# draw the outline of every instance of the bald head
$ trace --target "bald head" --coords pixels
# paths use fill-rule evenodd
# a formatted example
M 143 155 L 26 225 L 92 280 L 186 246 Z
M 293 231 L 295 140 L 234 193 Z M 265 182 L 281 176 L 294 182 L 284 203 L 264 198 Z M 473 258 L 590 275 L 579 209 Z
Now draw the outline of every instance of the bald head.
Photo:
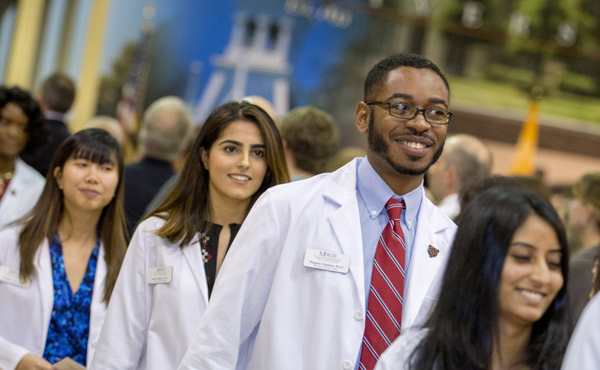
M 278 123 L 277 120 L 277 116 L 274 108 L 272 104 L 266 99 L 260 96 L 256 95 L 251 95 L 243 98 L 242 101 L 246 101 L 247 102 L 258 106 L 264 110 L 273 120 L 274 122 Z
M 442 156 L 438 162 L 431 167 L 427 174 L 428 186 L 435 198 L 439 201 L 452 194 L 458 194 L 482 179 L 490 176 L 493 162 L 492 154 L 487 145 L 477 138 L 473 136 L 465 134 L 457 134 L 447 138 Z
M 112 117 L 108 116 L 96 116 L 89 120 L 86 126 L 88 128 L 98 128 L 106 131 L 112 135 L 117 141 L 122 147 L 125 142 L 125 132 L 122 126 L 118 120 Z

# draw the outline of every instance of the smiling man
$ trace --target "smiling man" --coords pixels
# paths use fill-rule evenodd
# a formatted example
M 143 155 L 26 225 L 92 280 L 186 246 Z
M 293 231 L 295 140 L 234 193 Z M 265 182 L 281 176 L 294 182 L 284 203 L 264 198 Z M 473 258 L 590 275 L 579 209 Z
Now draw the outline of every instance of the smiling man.
M 423 175 L 442 152 L 451 113 L 449 109 L 449 88 L 445 77 L 433 63 L 418 55 L 395 55 L 381 61 L 372 68 L 365 81 L 364 99 L 356 108 L 357 129 L 368 137 L 367 157 L 356 159 L 335 172 L 272 188 L 259 199 L 247 217 L 224 263 L 207 311 L 179 369 L 283 369 L 290 370 L 373 369 L 379 356 L 404 329 L 423 322 L 437 298 L 439 285 L 456 228 L 424 195 Z

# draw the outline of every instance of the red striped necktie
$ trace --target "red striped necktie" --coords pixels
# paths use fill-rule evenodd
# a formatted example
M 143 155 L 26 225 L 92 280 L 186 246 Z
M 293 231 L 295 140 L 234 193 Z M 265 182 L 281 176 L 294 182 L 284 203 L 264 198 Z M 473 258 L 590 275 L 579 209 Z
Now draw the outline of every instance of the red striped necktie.
M 406 207 L 404 202 L 391 198 L 386 204 L 389 220 L 379 239 L 374 260 L 365 327 L 360 358 L 360 370 L 372 370 L 383 351 L 397 338 L 401 330 L 401 320 L 403 301 L 405 270 L 405 241 L 400 222 L 402 210 Z

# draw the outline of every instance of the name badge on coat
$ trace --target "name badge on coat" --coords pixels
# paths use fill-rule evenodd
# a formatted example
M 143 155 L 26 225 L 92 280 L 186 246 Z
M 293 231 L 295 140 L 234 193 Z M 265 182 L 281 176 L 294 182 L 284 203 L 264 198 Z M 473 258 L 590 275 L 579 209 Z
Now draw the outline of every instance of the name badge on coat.
M 320 269 L 334 272 L 347 273 L 349 268 L 350 260 L 350 256 L 338 253 L 313 249 L 307 249 L 304 258 L 304 266 L 311 268 Z
M 157 267 L 149 268 L 147 278 L 147 284 L 169 284 L 172 280 L 173 270 L 173 266 L 163 266 Z

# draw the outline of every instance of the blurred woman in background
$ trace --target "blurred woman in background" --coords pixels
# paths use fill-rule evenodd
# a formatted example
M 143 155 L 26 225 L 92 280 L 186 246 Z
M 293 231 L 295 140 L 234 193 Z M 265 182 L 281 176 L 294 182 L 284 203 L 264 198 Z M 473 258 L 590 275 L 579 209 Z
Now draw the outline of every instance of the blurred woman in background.
M 231 102 L 216 108 L 203 125 L 188 156 L 176 185 L 166 200 L 139 225 L 132 239 L 114 292 L 91 369 L 175 369 L 179 365 L 201 316 L 206 309 L 215 279 L 227 251 L 251 207 L 260 195 L 271 186 L 289 181 L 281 138 L 273 121 L 266 112 L 257 106 L 246 102 Z
M 384 353 L 377 364 L 376 370 L 407 369 L 429 370 L 522 369 L 559 369 L 568 338 L 567 317 L 568 306 L 565 283 L 567 279 L 568 251 L 565 233 L 561 222 L 553 207 L 545 200 L 530 191 L 506 187 L 494 187 L 483 192 L 470 203 L 461 217 L 461 226 L 457 232 L 436 307 L 422 329 L 418 328 L 404 332 Z
M 0 283 L 0 369 L 51 369 L 53 364 L 68 356 L 84 366 L 92 358 L 109 299 L 114 286 L 126 248 L 125 221 L 123 211 L 123 166 L 120 145 L 106 132 L 99 129 L 87 129 L 74 134 L 62 143 L 54 158 L 40 199 L 30 213 L 19 223 L 0 232 L 0 264 L 3 268 Z
M 38 172 L 18 157 L 23 153 L 35 152 L 44 142 L 45 138 L 44 119 L 38 104 L 33 99 L 29 93 L 16 87 L 9 88 L 4 86 L 0 86 L 0 230 L 13 221 L 18 219 L 32 209 L 41 194 L 45 180 Z

